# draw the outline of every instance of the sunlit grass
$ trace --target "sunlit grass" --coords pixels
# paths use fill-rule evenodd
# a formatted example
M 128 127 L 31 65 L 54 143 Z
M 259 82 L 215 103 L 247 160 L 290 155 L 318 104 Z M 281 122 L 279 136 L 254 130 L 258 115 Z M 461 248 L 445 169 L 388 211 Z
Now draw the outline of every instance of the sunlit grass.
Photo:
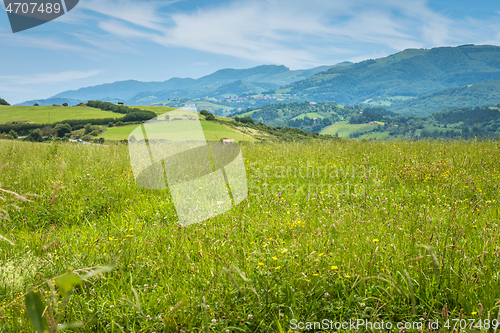
M 72 106 L 74 107 L 51 106 L 30 106 L 0 106 L 0 123 L 15 121 L 22 121 L 48 124 L 72 119 L 119 118 L 123 117 L 123 115 L 109 111 L 105 111 L 98 109 L 88 107 Z
M 248 199 L 228 212 L 201 223 L 182 228 L 178 225 L 172 200 L 167 191 L 145 190 L 135 186 L 126 145 L 90 146 L 66 144 L 37 144 L 0 140 L 1 187 L 29 196 L 33 203 L 19 203 L 20 211 L 10 210 L 11 220 L 2 222 L 0 233 L 14 242 L 15 246 L 0 241 L 0 266 L 24 261 L 26 257 L 38 259 L 38 272 L 32 280 L 15 281 L 0 276 L 0 320 L 2 331 L 15 332 L 28 325 L 19 289 L 21 282 L 26 291 L 47 279 L 71 269 L 104 265 L 114 261 L 118 265 L 103 277 L 76 289 L 64 311 L 66 322 L 94 319 L 81 330 L 90 332 L 103 331 L 121 332 L 118 325 L 126 331 L 191 331 L 238 332 L 288 332 L 292 318 L 301 321 L 340 320 L 360 318 L 391 321 L 443 320 L 445 305 L 450 318 L 479 318 L 497 318 L 499 297 L 499 234 L 500 148 L 497 142 L 433 142 L 427 141 L 363 142 L 349 141 L 335 142 L 246 144 L 242 146 L 250 192 Z M 141 312 L 130 304 L 136 302 L 133 289 L 137 292 Z

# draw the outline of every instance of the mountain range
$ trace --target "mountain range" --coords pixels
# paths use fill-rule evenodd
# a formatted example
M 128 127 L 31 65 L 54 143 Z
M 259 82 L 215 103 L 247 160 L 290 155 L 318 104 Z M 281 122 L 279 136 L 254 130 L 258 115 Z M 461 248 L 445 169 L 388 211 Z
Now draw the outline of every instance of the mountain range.
M 370 104 L 384 98 L 391 98 L 395 100 L 423 96 L 446 88 L 462 86 L 483 82 L 489 80 L 500 80 L 500 47 L 487 45 L 478 46 L 472 45 L 464 45 L 456 47 L 441 47 L 429 49 L 408 49 L 387 57 L 363 61 L 347 67 L 334 67 L 303 80 L 291 84 L 276 91 L 278 93 L 296 94 L 300 99 L 318 102 L 325 102 L 334 101 L 339 104 L 346 104 L 350 105 L 364 103 Z
M 500 103 L 500 47 L 489 45 L 475 45 L 470 44 L 456 47 L 440 47 L 429 49 L 408 49 L 386 57 L 362 61 L 354 64 L 346 62 L 331 66 L 325 66 L 302 70 L 291 70 L 285 66 L 265 65 L 247 69 L 223 69 L 198 79 L 186 78 L 173 78 L 163 82 L 123 81 L 62 92 L 46 100 L 27 101 L 19 105 L 76 103 L 97 100 L 134 105 L 164 104 L 168 100 L 185 98 L 189 99 L 204 98 L 221 99 L 226 97 L 249 96 L 260 94 L 273 96 L 281 101 L 335 102 L 342 105 L 350 105 L 381 106 L 400 113 L 425 115 L 443 109 L 480 106 L 491 106 Z M 240 101 L 227 105 L 235 109 L 249 107 Z
M 263 65 L 248 69 L 223 69 L 198 79 L 186 78 L 173 78 L 163 82 L 144 82 L 132 80 L 122 81 L 83 88 L 76 90 L 71 90 L 60 93 L 44 100 L 33 100 L 24 102 L 17 105 L 32 105 L 36 103 L 42 105 L 61 104 L 65 102 L 72 104 L 94 100 L 100 100 L 114 103 L 123 102 L 129 105 L 144 105 L 156 103 L 175 98 L 196 98 L 209 97 L 222 98 L 228 96 L 237 96 L 243 94 L 256 94 L 301 80 L 328 69 L 333 66 L 324 66 L 302 70 L 292 70 L 282 65 Z M 338 66 L 346 66 L 351 63 L 345 62 Z

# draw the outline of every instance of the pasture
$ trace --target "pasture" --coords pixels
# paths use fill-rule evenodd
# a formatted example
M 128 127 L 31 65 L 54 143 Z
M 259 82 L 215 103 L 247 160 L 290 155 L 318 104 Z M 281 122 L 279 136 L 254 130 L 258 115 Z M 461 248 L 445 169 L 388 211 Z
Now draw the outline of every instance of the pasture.
M 364 132 L 372 130 L 376 125 L 360 124 L 350 124 L 346 121 L 340 121 L 342 122 L 337 122 L 321 130 L 321 134 L 327 134 L 334 135 L 337 133 L 339 137 L 349 137 L 350 134 L 358 132 Z
M 60 328 L 67 332 L 300 332 L 292 323 L 364 319 L 371 321 L 422 323 L 439 320 L 441 327 L 450 319 L 497 320 L 499 315 L 500 241 L 500 149 L 498 142 L 480 141 L 458 142 L 420 141 L 362 142 L 344 140 L 337 142 L 242 144 L 250 196 L 227 213 L 181 229 L 168 190 L 145 190 L 134 185 L 126 145 L 93 146 L 64 143 L 42 144 L 0 140 L 1 188 L 24 195 L 29 201 L 14 200 L 19 209 L 5 206 L 9 201 L 2 201 L 11 218 L 0 223 L 0 233 L 15 244 L 0 240 L 0 332 L 31 332 L 33 328 L 26 317 L 25 294 L 32 291 L 42 299 L 46 325 L 70 323 L 79 328 Z M 73 288 L 66 288 L 70 278 L 109 264 L 115 265 L 112 270 L 90 277 Z M 15 196 L 4 192 L 1 198 L 9 200 Z
M 311 119 L 316 118 L 322 119 L 325 118 L 325 117 L 315 112 L 307 112 L 309 113 L 304 113 L 294 118 L 292 118 L 292 120 L 301 119 L 305 119 L 303 118 L 307 117 Z
M 247 141 L 252 142 L 256 140 L 252 136 L 244 134 L 226 127 L 220 124 L 214 122 L 206 121 L 201 121 L 202 129 L 203 129 L 206 140 L 213 141 L 219 141 L 224 138 L 231 138 L 236 140 L 236 142 L 243 141 Z M 138 125 L 129 125 L 127 126 L 113 127 L 109 128 L 103 133 L 99 136 L 105 138 L 105 140 L 126 140 L 130 134 Z M 176 128 L 172 126 L 172 130 L 176 130 Z
M 108 111 L 104 111 L 95 108 L 75 106 L 70 107 L 54 106 L 0 106 L 0 123 L 16 121 L 40 123 L 53 123 L 73 119 L 120 118 L 124 116 L 121 114 L 115 113 Z

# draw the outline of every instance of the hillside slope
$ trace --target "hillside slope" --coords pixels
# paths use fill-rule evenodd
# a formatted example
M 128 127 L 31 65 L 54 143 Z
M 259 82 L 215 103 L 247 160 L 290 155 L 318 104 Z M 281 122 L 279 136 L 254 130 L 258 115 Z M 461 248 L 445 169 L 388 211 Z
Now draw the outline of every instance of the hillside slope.
M 487 82 L 458 87 L 448 88 L 413 99 L 390 105 L 388 109 L 401 114 L 409 114 L 428 115 L 434 112 L 442 110 L 466 107 L 485 106 L 493 106 L 500 103 L 500 81 L 485 81 Z
M 367 60 L 347 67 L 336 66 L 298 82 L 289 85 L 277 91 L 289 94 L 295 94 L 304 100 L 320 102 L 334 101 L 341 104 L 357 104 L 372 99 L 395 96 L 417 97 L 450 87 L 462 86 L 492 80 L 500 80 L 500 47 L 485 45 L 481 46 L 465 45 L 457 47 L 442 47 L 430 49 L 408 49 L 393 55 L 384 58 Z
M 121 81 L 62 92 L 45 100 L 32 100 L 17 104 L 28 106 L 37 103 L 41 105 L 50 105 L 55 103 L 60 104 L 66 102 L 71 105 L 90 100 L 101 100 L 116 103 L 121 101 L 131 105 L 139 105 L 147 103 L 156 103 L 174 98 L 195 98 L 209 96 L 218 96 L 217 91 L 220 87 L 239 81 L 253 83 L 260 87 L 251 86 L 246 90 L 241 91 L 241 86 L 235 86 L 235 90 L 224 87 L 225 94 L 236 95 L 272 89 L 301 80 L 331 67 L 325 66 L 302 70 L 292 70 L 282 65 L 264 65 L 246 69 L 222 69 L 198 79 L 186 78 L 173 78 L 163 82 L 144 82 L 133 80 Z

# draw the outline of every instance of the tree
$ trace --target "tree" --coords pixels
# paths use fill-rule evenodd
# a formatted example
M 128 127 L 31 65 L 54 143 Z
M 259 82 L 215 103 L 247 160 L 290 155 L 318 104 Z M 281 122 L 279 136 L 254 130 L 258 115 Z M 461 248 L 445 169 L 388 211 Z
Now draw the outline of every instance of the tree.
M 90 133 L 94 130 L 94 126 L 90 123 L 89 123 L 84 126 L 85 132 L 85 134 L 89 134 Z
M 29 141 L 38 142 L 42 142 L 43 140 L 43 135 L 40 129 L 35 129 L 27 136 L 27 140 Z
M 54 134 L 54 129 L 50 126 L 46 126 L 41 130 L 43 135 L 46 136 L 50 136 Z
M 210 114 L 211 113 L 206 110 L 201 110 L 199 113 L 205 116 L 209 116 Z
M 0 99 L 0 105 L 10 105 L 5 99 L 1 98 Z
M 67 107 L 68 107 L 68 103 L 63 103 L 62 106 Z
M 39 106 L 39 104 L 37 103 L 35 103 L 34 106 Z
M 66 135 L 67 134 L 71 133 L 72 129 L 71 125 L 70 125 L 66 123 L 60 123 L 62 124 L 57 124 L 54 130 L 56 133 L 58 137 L 62 137 Z
M 206 120 L 211 121 L 211 120 L 215 120 L 216 119 L 214 115 L 212 114 L 208 114 L 210 115 L 206 116 Z
M 18 133 L 14 130 L 12 128 L 8 134 L 12 136 L 12 137 L 17 139 L 18 137 Z

